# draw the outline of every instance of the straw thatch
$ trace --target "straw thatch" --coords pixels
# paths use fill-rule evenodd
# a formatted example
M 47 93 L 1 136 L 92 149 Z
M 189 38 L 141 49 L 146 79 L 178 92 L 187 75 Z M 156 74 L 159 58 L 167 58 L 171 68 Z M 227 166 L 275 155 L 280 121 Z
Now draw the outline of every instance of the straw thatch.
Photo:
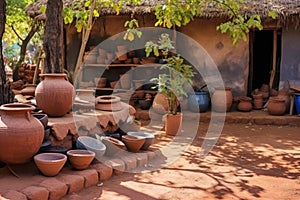
M 300 0 L 245 0 L 245 4 L 241 5 L 241 10 L 242 14 L 249 15 L 257 14 L 264 18 L 268 16 L 269 11 L 276 11 L 279 15 L 278 20 L 285 21 L 290 17 L 296 18 L 300 18 Z M 138 14 L 145 14 L 150 13 L 154 11 L 154 7 L 158 4 L 163 4 L 166 0 L 142 0 L 142 4 L 133 6 L 129 4 L 125 4 L 121 12 L 123 14 L 129 14 L 133 13 Z M 30 17 L 35 18 L 42 20 L 45 19 L 45 15 L 41 13 L 40 8 L 44 5 L 46 5 L 47 0 L 40 0 L 35 3 L 27 7 L 26 12 Z M 226 17 L 228 13 L 213 6 L 208 4 L 203 10 L 203 11 L 199 17 L 205 17 L 209 18 L 220 17 Z M 116 14 L 112 9 L 105 8 L 105 9 L 100 10 L 101 15 Z M 65 6 L 68 6 L 74 2 L 79 0 L 63 0 Z

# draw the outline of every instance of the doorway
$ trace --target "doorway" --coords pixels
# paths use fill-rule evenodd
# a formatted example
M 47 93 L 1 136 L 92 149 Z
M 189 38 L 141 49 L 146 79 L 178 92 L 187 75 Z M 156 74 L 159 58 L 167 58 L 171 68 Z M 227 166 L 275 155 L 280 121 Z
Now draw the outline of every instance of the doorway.
M 271 82 L 273 89 L 278 89 L 280 74 L 280 69 L 281 47 L 281 30 L 265 30 L 259 31 L 255 30 L 250 32 L 250 64 L 249 68 L 248 89 L 248 95 L 250 95 L 252 91 L 260 87 L 264 84 L 270 85 Z

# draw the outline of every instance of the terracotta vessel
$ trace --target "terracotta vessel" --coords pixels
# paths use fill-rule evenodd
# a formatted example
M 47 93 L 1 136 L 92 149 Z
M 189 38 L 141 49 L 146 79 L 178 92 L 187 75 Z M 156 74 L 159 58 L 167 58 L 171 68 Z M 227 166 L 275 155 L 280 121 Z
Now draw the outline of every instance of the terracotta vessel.
M 58 175 L 59 173 L 62 169 L 67 160 L 67 156 L 63 154 L 59 153 L 42 153 L 34 156 L 34 161 L 36 165 L 42 174 L 50 177 Z
M 165 94 L 159 93 L 157 93 L 154 98 L 152 106 L 154 111 L 159 114 L 164 114 L 168 111 L 169 107 L 168 102 L 168 98 Z
M 286 111 L 285 100 L 279 97 L 270 97 L 269 100 L 267 107 L 268 111 L 269 114 L 272 115 L 284 115 L 285 111 Z
M 96 103 L 95 108 L 100 110 L 109 111 L 115 111 L 120 110 L 122 109 L 122 105 L 120 99 L 120 97 L 112 95 L 103 95 L 96 98 Z
M 102 143 L 106 146 L 106 150 L 105 155 L 108 156 L 112 156 L 118 153 L 122 152 L 122 150 L 126 150 L 126 148 L 125 144 L 121 141 L 112 137 L 107 136 L 100 138 L 102 139 Z
M 106 146 L 99 140 L 88 136 L 79 136 L 76 142 L 76 145 L 78 149 L 86 149 L 94 152 L 96 157 L 99 158 L 103 156 L 106 150 Z
M 45 129 L 47 127 L 48 121 L 48 115 L 44 113 L 34 113 L 32 114 L 33 116 L 34 117 L 40 121 L 44 127 Z
M 153 144 L 155 140 L 155 136 L 152 134 L 144 132 L 128 132 L 127 135 L 139 136 L 143 137 L 147 138 L 146 139 L 142 147 L 141 148 L 142 150 L 146 150 Z
M 76 89 L 76 94 L 79 98 L 81 100 L 87 101 L 94 104 L 95 102 L 95 95 L 94 97 L 95 90 L 85 89 Z
M 240 97 L 239 102 L 237 106 L 237 109 L 240 111 L 248 112 L 252 110 L 252 99 L 249 97 Z
M 43 74 L 39 75 L 45 79 L 39 83 L 36 89 L 35 94 L 37 104 L 40 109 L 49 116 L 54 117 L 60 117 L 65 115 L 71 110 L 75 96 L 75 92 L 74 88 L 72 84 L 66 80 L 66 74 Z
M 143 145 L 145 143 L 146 139 L 145 137 L 129 135 L 124 135 L 123 137 L 122 135 L 122 140 L 126 146 L 129 151 L 134 152 L 135 152 L 135 153 L 139 151 Z
M 106 87 L 107 79 L 106 77 L 102 77 L 98 78 L 94 78 L 95 86 L 98 88 L 102 88 Z
M 174 136 L 178 133 L 179 133 L 181 129 L 182 119 L 182 113 L 177 113 L 176 115 L 170 114 L 167 115 L 165 121 L 165 131 L 167 135 Z
M 263 107 L 263 95 L 261 94 L 253 94 L 253 97 L 254 101 L 253 99 L 254 109 L 262 109 Z
M 121 73 L 120 78 L 119 82 L 120 80 L 120 85 L 122 89 L 130 89 L 131 87 L 132 77 L 131 79 L 131 74 L 127 73 L 126 74 L 122 74 Z
M 34 84 L 26 84 L 22 90 L 21 89 L 21 94 L 25 96 L 27 95 L 31 96 L 35 96 L 36 85 Z
M 0 161 L 9 164 L 21 164 L 30 161 L 33 155 L 37 153 L 42 143 L 44 136 L 44 128 L 42 124 L 39 120 L 32 116 L 31 112 L 35 109 L 35 107 L 27 104 L 15 103 L 10 104 L 5 104 L 0 107 Z
M 71 150 L 67 151 L 67 155 L 70 162 L 73 167 L 74 168 L 78 170 L 82 170 L 88 168 L 91 163 L 94 159 L 95 158 L 95 154 L 94 152 L 89 150 L 78 149 L 76 150 Z
M 215 90 L 213 94 L 211 99 L 212 109 L 217 112 L 226 112 L 230 111 L 230 109 L 232 105 L 233 98 L 231 90 L 231 88 L 227 87 L 223 88 L 215 88 Z

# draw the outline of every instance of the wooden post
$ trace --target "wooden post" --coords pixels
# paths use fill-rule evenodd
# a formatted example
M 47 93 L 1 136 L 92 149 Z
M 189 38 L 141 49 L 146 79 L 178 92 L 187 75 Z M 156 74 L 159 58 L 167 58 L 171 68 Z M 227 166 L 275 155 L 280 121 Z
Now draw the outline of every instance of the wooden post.
M 274 30 L 273 33 L 273 53 L 272 68 L 270 75 L 270 77 L 269 88 L 271 89 L 273 88 L 273 84 L 276 72 L 276 66 L 277 62 L 276 64 L 277 56 L 277 30 Z

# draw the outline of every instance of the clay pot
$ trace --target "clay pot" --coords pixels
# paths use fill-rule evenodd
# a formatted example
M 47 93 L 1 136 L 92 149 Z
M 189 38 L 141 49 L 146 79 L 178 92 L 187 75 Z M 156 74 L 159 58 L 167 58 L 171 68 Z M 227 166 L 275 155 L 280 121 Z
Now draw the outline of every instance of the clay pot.
M 252 95 L 254 100 L 253 99 L 254 109 L 262 109 L 263 107 L 263 95 L 261 94 L 254 94 Z
M 83 89 L 76 89 L 76 94 L 79 98 L 81 100 L 87 101 L 94 104 L 95 102 L 95 95 L 94 97 L 95 90 Z
M 130 89 L 131 87 L 132 77 L 131 79 L 131 74 L 127 73 L 125 74 L 121 74 L 120 77 L 120 84 L 122 89 Z
M 58 175 L 59 173 L 62 169 L 67 160 L 67 156 L 63 154 L 59 153 L 41 153 L 39 154 L 34 156 L 34 161 L 36 165 L 42 174 L 50 177 Z
M 230 109 L 232 105 L 233 98 L 231 90 L 231 88 L 227 87 L 223 88 L 215 88 L 215 90 L 212 96 L 211 101 L 212 105 L 212 109 L 217 112 L 221 112 L 230 111 Z
M 135 64 L 139 64 L 140 62 L 140 58 L 134 57 L 133 60 L 134 65 Z
M 71 110 L 73 103 L 75 95 L 75 91 L 72 84 L 66 80 L 66 74 L 60 73 L 62 74 L 40 74 L 41 77 L 44 77 L 44 80 L 39 83 L 36 89 L 35 94 L 37 104 L 40 109 L 49 116 L 54 117 L 60 117 L 65 115 Z
M 239 102 L 237 106 L 237 109 L 240 111 L 248 112 L 252 110 L 252 99 L 249 97 L 240 97 L 239 100 Z
M 151 107 L 152 103 L 152 100 L 146 99 L 141 99 L 137 102 L 139 102 L 139 105 L 142 110 L 147 110 Z
M 48 115 L 43 113 L 33 113 L 32 115 L 41 122 L 44 128 L 46 128 L 48 123 Z
M 94 78 L 95 86 L 98 88 L 102 88 L 106 87 L 107 79 L 106 77 L 102 77 L 98 78 Z
M 267 107 L 268 111 L 269 114 L 272 115 L 284 115 L 285 111 L 286 111 L 285 100 L 279 97 L 270 97 L 269 100 Z
M 155 136 L 152 134 L 144 132 L 128 132 L 127 135 L 139 136 L 143 137 L 147 138 L 146 139 L 142 147 L 141 148 L 142 150 L 146 150 L 153 144 L 155 140 Z
M 21 89 L 21 94 L 25 96 L 27 95 L 32 96 L 36 95 L 35 94 L 36 86 L 35 84 L 26 84 L 22 90 Z
M 168 102 L 168 98 L 165 94 L 159 93 L 157 93 L 154 98 L 152 106 L 154 111 L 159 114 L 164 114 L 168 111 L 169 107 Z
M 166 115 L 165 124 L 165 131 L 167 135 L 174 136 L 178 133 L 179 133 L 181 129 L 182 119 L 182 113 L 177 113 L 176 115 L 170 114 Z
M 127 60 L 127 52 L 125 51 L 120 51 L 116 52 L 116 55 L 119 61 L 122 61 Z
M 135 152 L 135 153 L 139 151 L 143 145 L 145 143 L 146 139 L 145 137 L 129 135 L 124 135 L 123 137 L 122 135 L 122 140 L 126 146 L 129 151 L 134 152 Z
M 115 111 L 120 110 L 122 109 L 122 105 L 120 99 L 120 97 L 112 95 L 101 95 L 103 96 L 98 96 L 96 99 L 96 103 L 95 108 L 100 110 L 109 111 Z
M 102 143 L 106 146 L 106 150 L 105 155 L 108 156 L 112 156 L 116 154 L 121 152 L 122 150 L 126 150 L 126 148 L 125 144 L 121 141 L 117 139 L 110 137 L 107 136 L 105 137 L 100 138 L 102 139 Z
M 276 97 L 278 97 L 284 100 L 285 104 L 286 110 L 285 112 L 289 112 L 290 107 L 290 103 L 291 99 L 290 101 L 290 95 L 288 94 L 280 94 Z
M 86 149 L 94 152 L 96 157 L 99 158 L 103 156 L 106 150 L 106 146 L 99 140 L 88 136 L 79 136 L 76 142 L 76 147 L 79 149 Z
M 95 154 L 94 152 L 89 150 L 78 149 L 76 150 L 71 150 L 67 151 L 67 155 L 70 162 L 73 167 L 74 168 L 78 170 L 82 170 L 88 168 L 91 163 L 94 159 L 95 158 Z
M 0 161 L 9 164 L 20 164 L 28 162 L 38 151 L 42 143 L 44 136 L 44 128 L 40 121 L 32 116 L 31 112 L 35 109 L 35 107 L 27 104 L 15 103 L 10 104 L 5 104 L 0 107 Z

